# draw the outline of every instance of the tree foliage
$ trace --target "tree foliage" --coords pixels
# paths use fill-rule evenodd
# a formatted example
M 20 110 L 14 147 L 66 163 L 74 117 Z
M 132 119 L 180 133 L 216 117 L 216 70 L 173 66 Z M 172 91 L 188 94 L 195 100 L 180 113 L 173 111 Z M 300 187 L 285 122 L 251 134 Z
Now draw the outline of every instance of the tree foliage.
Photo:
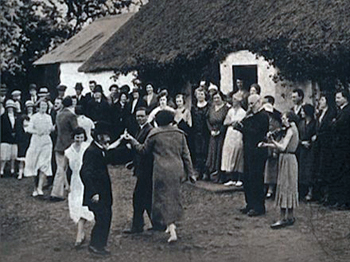
M 26 87 L 31 80 L 32 63 L 41 56 L 51 50 L 62 42 L 78 32 L 85 24 L 99 17 L 117 14 L 132 4 L 143 5 L 141 0 L 134 1 L 128 0 L 28 0 L 0 0 L 0 12 L 1 22 L 0 26 L 1 42 L 1 82 L 7 84 L 10 90 L 16 88 L 22 89 Z

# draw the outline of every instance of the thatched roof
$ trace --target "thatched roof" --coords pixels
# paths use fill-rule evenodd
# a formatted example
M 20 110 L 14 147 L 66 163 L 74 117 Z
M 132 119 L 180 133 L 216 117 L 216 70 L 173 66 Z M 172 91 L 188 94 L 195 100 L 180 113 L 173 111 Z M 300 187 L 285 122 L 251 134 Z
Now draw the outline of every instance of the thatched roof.
M 254 52 L 263 52 L 276 43 L 284 45 L 283 52 L 288 52 L 292 55 L 298 52 L 304 55 L 309 53 L 313 56 L 322 55 L 329 52 L 350 50 L 350 17 L 348 13 L 350 9 L 350 0 L 214 0 L 151 0 L 98 50 L 79 70 L 83 71 L 92 72 L 108 70 L 125 70 L 138 69 L 150 64 L 167 65 L 182 59 L 189 61 L 194 60 L 204 52 L 210 51 L 221 59 L 230 52 L 242 49 L 248 49 Z
M 134 13 L 127 13 L 125 14 L 101 18 L 95 21 L 90 24 L 83 29 L 77 34 L 50 52 L 44 55 L 39 59 L 34 62 L 34 65 L 51 64 L 55 63 L 68 62 L 84 62 L 114 34 L 124 24 L 129 20 Z

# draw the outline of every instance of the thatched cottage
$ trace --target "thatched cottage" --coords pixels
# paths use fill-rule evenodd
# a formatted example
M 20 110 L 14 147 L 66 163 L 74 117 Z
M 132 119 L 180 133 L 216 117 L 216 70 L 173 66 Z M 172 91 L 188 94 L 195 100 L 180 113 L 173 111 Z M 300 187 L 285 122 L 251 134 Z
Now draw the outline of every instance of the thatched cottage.
M 236 77 L 245 77 L 247 83 L 256 81 L 261 85 L 263 95 L 270 94 L 276 96 L 277 106 L 282 110 L 290 106 L 288 98 L 293 88 L 300 87 L 306 91 L 306 100 L 311 100 L 316 89 L 333 89 L 336 81 L 348 82 L 350 66 L 350 19 L 348 15 L 350 4 L 349 0 L 238 0 L 234 1 L 222 0 L 152 0 L 137 13 L 89 58 L 79 70 L 86 72 L 101 72 L 111 70 L 138 70 L 141 77 L 171 86 L 177 90 L 186 85 L 194 86 L 203 79 L 217 83 L 225 94 L 233 89 Z
M 41 85 L 49 85 L 51 89 L 60 83 L 68 87 L 66 94 L 69 95 L 74 94 L 74 87 L 77 82 L 81 82 L 85 88 L 85 92 L 88 91 L 88 84 L 90 80 L 94 80 L 101 85 L 107 93 L 110 85 L 117 83 L 118 85 L 126 84 L 130 85 L 134 77 L 132 74 L 124 75 L 120 75 L 116 83 L 112 77 L 115 75 L 114 70 L 106 70 L 96 73 L 88 73 L 78 72 L 78 68 L 85 62 L 113 35 L 135 14 L 133 13 L 126 13 L 120 15 L 101 18 L 96 20 L 84 28 L 77 34 L 34 62 L 37 69 L 43 71 L 41 80 L 45 81 Z

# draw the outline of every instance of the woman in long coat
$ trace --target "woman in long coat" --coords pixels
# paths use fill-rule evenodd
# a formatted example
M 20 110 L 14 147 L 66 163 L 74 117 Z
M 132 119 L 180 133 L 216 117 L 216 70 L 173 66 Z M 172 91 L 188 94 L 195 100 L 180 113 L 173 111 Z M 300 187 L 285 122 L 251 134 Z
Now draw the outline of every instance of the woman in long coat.
M 314 118 L 314 109 L 312 105 L 307 104 L 302 107 L 301 111 L 302 119 L 298 126 L 300 139 L 299 148 L 299 189 L 300 197 L 305 199 L 309 201 L 312 197 L 313 179 L 313 162 L 314 158 L 313 153 L 313 147 L 312 138 L 316 132 L 316 122 Z
M 207 157 L 209 137 L 210 136 L 207 124 L 207 117 L 209 106 L 208 102 L 206 100 L 206 92 L 204 88 L 200 87 L 195 90 L 195 94 L 197 102 L 193 104 L 191 110 L 193 127 L 192 125 L 192 132 L 190 138 L 190 144 L 192 148 L 191 152 L 193 157 L 194 167 L 198 173 L 199 179 L 208 179 L 208 177 L 204 177 L 206 159 Z
M 179 220 L 182 214 L 181 195 L 180 187 L 181 183 L 189 177 L 193 179 L 193 169 L 190 155 L 185 135 L 183 131 L 174 126 L 170 125 L 174 120 L 174 116 L 173 112 L 166 110 L 162 110 L 156 114 L 156 120 L 158 127 L 152 130 L 148 136 L 144 144 L 137 143 L 137 140 L 128 135 L 125 136 L 125 139 L 130 140 L 134 148 L 143 154 L 153 154 L 153 185 L 152 208 L 152 218 L 167 226 L 166 232 L 171 234 L 168 242 L 176 241 L 177 239 L 175 222 Z

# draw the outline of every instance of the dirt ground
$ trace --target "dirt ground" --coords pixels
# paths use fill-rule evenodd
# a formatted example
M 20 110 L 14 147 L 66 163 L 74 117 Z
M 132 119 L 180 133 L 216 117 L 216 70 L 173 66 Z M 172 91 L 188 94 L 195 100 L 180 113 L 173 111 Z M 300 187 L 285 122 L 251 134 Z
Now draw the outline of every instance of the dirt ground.
M 242 192 L 216 194 L 198 189 L 186 184 L 183 185 L 183 196 L 184 216 L 178 227 L 179 242 L 170 245 L 166 242 L 168 235 L 162 232 L 147 231 L 137 235 L 126 235 L 121 232 L 130 225 L 132 214 L 132 195 L 135 179 L 128 170 L 121 167 L 111 168 L 114 195 L 113 218 L 108 247 L 112 254 L 109 258 L 100 258 L 90 254 L 87 249 L 87 243 L 80 251 L 73 248 L 76 230 L 74 223 L 70 220 L 67 201 L 55 203 L 30 197 L 32 190 L 32 179 L 28 178 L 20 181 L 13 178 L 2 178 L 0 182 L 1 242 L 0 261 L 36 261 L 110 261 L 150 261 L 154 262 L 177 261 L 185 262 L 190 261 L 235 261 L 252 262 L 297 261 L 301 262 L 350 261 L 350 211 L 336 211 L 327 209 L 313 203 L 309 204 L 302 203 L 296 214 L 297 221 L 293 227 L 272 231 L 269 226 L 278 216 L 278 211 L 274 206 L 272 201 L 267 201 L 267 214 L 261 217 L 251 218 L 241 214 L 238 210 L 244 203 L 244 196 Z M 89 224 L 86 231 L 89 235 L 92 225 Z

